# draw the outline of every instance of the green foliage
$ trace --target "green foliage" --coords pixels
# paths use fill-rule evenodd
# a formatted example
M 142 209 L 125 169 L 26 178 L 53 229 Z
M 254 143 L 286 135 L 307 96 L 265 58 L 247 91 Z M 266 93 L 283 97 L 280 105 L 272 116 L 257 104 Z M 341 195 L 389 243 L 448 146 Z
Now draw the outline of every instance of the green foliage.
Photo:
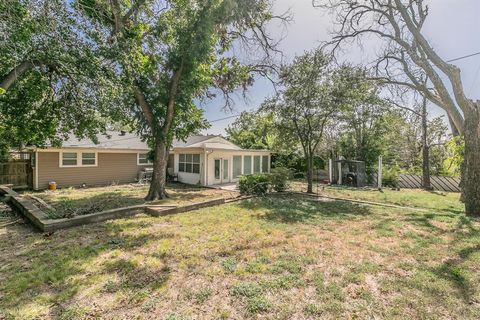
M 369 92 L 369 86 L 362 75 L 364 71 L 345 66 L 336 69 L 331 65 L 329 56 L 317 49 L 295 58 L 294 63 L 282 67 L 280 77 L 282 87 L 277 96 L 266 101 L 262 106 L 261 110 L 273 112 L 275 124 L 282 136 L 291 137 L 302 149 L 308 173 L 308 190 L 312 192 L 312 181 L 315 165 L 314 157 L 325 142 L 326 133 L 335 132 L 342 118 L 342 113 L 350 110 L 352 106 L 364 100 L 365 92 Z
M 239 189 L 242 194 L 252 195 L 256 195 L 260 196 L 265 195 L 268 191 L 270 182 L 268 176 L 264 174 L 256 174 L 250 175 L 240 177 L 239 184 Z
M 383 186 L 396 188 L 398 185 L 400 173 L 400 169 L 397 165 L 393 165 L 391 166 L 387 166 L 383 168 L 382 173 L 382 184 Z
M 282 192 L 287 190 L 288 186 L 288 181 L 292 176 L 291 170 L 287 168 L 283 167 L 279 167 L 275 168 L 272 168 L 270 174 L 268 175 L 269 181 L 271 188 L 272 189 L 277 192 Z
M 258 112 L 242 112 L 239 118 L 236 119 L 226 130 L 229 140 L 245 149 L 265 149 L 279 152 L 290 153 L 294 152 L 295 148 L 295 142 L 290 139 L 286 136 L 282 136 L 274 122 L 274 114 L 269 112 L 256 111 Z
M 80 138 L 89 137 L 95 140 L 96 134 L 105 130 L 109 117 L 115 118 L 116 102 L 115 96 L 120 86 L 111 69 L 107 68 L 83 32 L 82 27 L 77 15 L 68 2 L 58 0 L 24 1 L 11 0 L 0 3 L 0 35 L 0 53 L 2 60 L 0 67 L 0 81 L 6 79 L 9 74 L 15 73 L 15 80 L 0 96 L 0 140 L 7 142 L 9 148 L 30 145 L 44 146 L 46 144 L 58 145 L 72 132 Z M 23 72 L 14 72 L 14 67 L 27 66 Z M 9 139 L 3 139 L 6 134 Z
M 465 143 L 463 137 L 454 137 L 448 141 L 445 145 L 447 155 L 443 162 L 441 174 L 449 176 L 459 176 L 461 173 L 461 168 L 463 164 L 464 160 L 465 148 Z

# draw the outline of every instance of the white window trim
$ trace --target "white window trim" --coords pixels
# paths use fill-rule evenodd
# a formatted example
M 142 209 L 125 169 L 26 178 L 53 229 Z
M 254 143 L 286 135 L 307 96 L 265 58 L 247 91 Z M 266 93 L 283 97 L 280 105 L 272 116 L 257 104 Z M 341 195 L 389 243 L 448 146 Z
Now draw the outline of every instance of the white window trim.
M 148 166 L 153 164 L 153 160 L 152 162 L 149 158 L 148 160 L 148 152 L 141 152 L 137 153 L 137 166 Z M 147 163 L 140 163 L 140 154 L 147 154 Z
M 178 173 L 184 174 L 188 174 L 201 175 L 202 171 L 202 158 L 200 153 L 194 153 L 188 152 L 186 153 L 179 153 L 178 156 Z M 198 164 L 199 166 L 199 173 L 188 172 L 184 171 L 180 171 L 180 163 L 189 164 L 191 164 L 192 166 L 192 172 L 193 170 L 193 166 L 195 163 L 195 165 Z M 180 161 L 180 155 L 192 155 L 192 162 L 186 162 L 186 158 L 184 162 Z M 198 155 L 199 157 L 199 163 L 193 162 L 193 157 L 194 155 Z
M 73 151 L 63 151 L 59 152 L 59 167 L 62 168 L 68 168 L 87 167 L 98 167 L 98 152 L 94 151 L 77 151 L 71 150 Z M 66 153 L 76 153 L 77 155 L 77 164 L 75 165 L 63 165 L 63 154 Z M 91 165 L 83 165 L 82 162 L 82 154 L 84 153 L 91 153 L 95 154 L 95 164 Z

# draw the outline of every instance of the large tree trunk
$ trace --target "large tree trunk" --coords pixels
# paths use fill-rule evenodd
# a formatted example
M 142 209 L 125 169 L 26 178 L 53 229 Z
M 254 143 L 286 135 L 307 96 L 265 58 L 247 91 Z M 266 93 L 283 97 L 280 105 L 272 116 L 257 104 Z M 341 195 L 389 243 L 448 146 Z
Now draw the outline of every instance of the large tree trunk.
M 427 102 L 426 98 L 423 98 L 422 112 L 421 117 L 422 115 L 422 173 L 423 177 L 422 182 L 424 190 L 432 190 L 431 182 L 430 178 L 429 155 L 429 147 L 427 138 L 428 136 L 427 108 Z
M 480 102 L 476 102 L 475 107 L 465 113 L 464 137 L 465 135 L 465 152 L 464 173 L 463 186 L 465 194 L 465 209 L 467 215 L 472 216 L 480 217 L 480 138 Z
M 313 159 L 313 155 L 308 155 L 306 156 L 307 166 L 307 193 L 313 193 L 313 176 L 314 172 Z
M 156 139 L 155 147 L 154 152 L 153 175 L 148 194 L 145 200 L 149 201 L 153 201 L 167 198 L 168 196 L 166 192 L 166 178 L 168 158 L 168 148 L 165 143 L 160 139 Z

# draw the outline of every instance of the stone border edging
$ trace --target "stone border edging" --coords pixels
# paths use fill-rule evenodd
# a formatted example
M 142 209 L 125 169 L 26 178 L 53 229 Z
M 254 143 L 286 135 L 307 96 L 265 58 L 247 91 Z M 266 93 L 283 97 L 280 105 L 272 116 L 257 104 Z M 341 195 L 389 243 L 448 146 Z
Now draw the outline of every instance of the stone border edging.
M 202 202 L 188 204 L 183 206 L 161 205 L 151 205 L 147 204 L 127 207 L 108 210 L 92 214 L 76 216 L 72 218 L 52 219 L 48 219 L 48 216 L 30 200 L 10 189 L 4 186 L 0 186 L 0 194 L 5 194 L 8 202 L 33 224 L 43 232 L 52 232 L 57 230 L 115 219 L 123 218 L 133 216 L 141 213 L 145 213 L 155 217 L 186 212 L 208 207 L 210 207 L 241 200 L 246 199 L 251 197 L 242 197 L 231 199 L 219 198 Z

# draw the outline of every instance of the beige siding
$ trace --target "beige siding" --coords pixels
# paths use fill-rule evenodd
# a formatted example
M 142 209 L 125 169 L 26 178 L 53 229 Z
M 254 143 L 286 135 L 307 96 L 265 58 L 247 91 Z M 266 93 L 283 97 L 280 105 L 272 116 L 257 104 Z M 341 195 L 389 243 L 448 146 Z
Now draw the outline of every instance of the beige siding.
M 98 153 L 98 167 L 67 167 L 61 168 L 59 165 L 59 152 L 38 152 L 38 188 L 43 189 L 47 188 L 50 181 L 55 181 L 58 187 L 79 186 L 85 183 L 89 186 L 93 186 L 108 185 L 114 183 L 126 183 L 133 182 L 137 179 L 139 171 L 147 166 L 137 166 L 137 153 Z

